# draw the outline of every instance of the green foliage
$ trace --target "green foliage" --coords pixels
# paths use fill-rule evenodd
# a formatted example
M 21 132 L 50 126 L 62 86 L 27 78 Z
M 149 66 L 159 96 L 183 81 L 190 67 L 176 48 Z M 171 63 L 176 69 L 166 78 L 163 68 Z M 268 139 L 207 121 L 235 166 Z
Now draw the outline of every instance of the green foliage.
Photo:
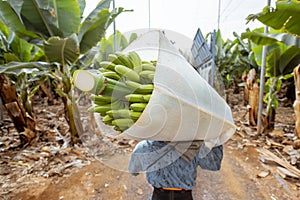
M 252 41 L 253 45 L 252 49 L 255 55 L 256 62 L 260 65 L 262 64 L 262 49 L 265 44 L 266 47 L 266 72 L 267 77 L 278 77 L 292 72 L 294 67 L 300 62 L 300 57 L 299 38 L 296 37 L 290 34 L 284 33 L 271 29 L 268 34 L 264 34 L 262 28 L 256 29 L 251 32 L 246 32 L 242 34 L 242 38 L 247 38 Z
M 31 97 L 38 91 L 40 82 L 47 80 L 48 75 L 55 66 L 48 63 L 39 61 L 40 62 L 10 62 L 7 64 L 0 66 L 0 73 L 7 75 L 14 84 L 17 92 L 22 104 L 28 114 L 32 115 Z
M 86 1 L 62 0 L 55 1 L 51 0 L 46 1 L 32 0 L 25 1 L 23 0 L 18 1 L 0 1 L 0 19 L 6 24 L 21 38 L 29 42 L 40 46 L 44 46 L 44 42 L 48 44 L 59 38 L 62 40 L 69 38 L 79 44 L 79 50 L 72 52 L 72 56 L 69 51 L 65 57 L 66 58 L 71 58 L 70 62 L 74 63 L 74 57 L 78 58 L 79 54 L 84 54 L 100 41 L 108 27 L 119 14 L 125 11 L 123 8 L 118 8 L 113 11 L 109 11 L 111 0 L 102 0 L 96 7 L 87 17 L 83 19 L 82 16 Z M 53 52 L 57 50 L 57 45 L 53 46 L 49 45 L 46 54 L 50 61 Z M 78 37 L 75 41 L 74 39 L 74 34 Z M 51 51 L 49 47 L 54 47 Z M 47 55 L 49 51 L 51 55 Z M 55 39 L 50 38 L 55 36 Z
M 252 14 L 247 17 L 248 21 L 254 20 L 256 19 L 263 23 L 264 24 L 273 28 L 277 30 L 281 30 L 287 33 L 293 34 L 297 36 L 298 38 L 300 35 L 300 28 L 299 24 L 300 14 L 300 1 L 298 0 L 281 0 L 276 2 L 276 8 L 269 7 L 265 7 L 262 12 L 256 14 Z
M 216 41 L 216 56 L 215 60 L 218 70 L 221 74 L 227 88 L 232 86 L 232 84 L 237 85 L 240 81 L 242 76 L 245 71 L 247 72 L 253 68 L 258 69 L 253 53 L 251 49 L 251 42 L 248 40 L 244 41 L 238 34 L 234 33 L 235 39 L 232 41 L 228 39 L 227 41 L 223 41 L 220 30 L 218 31 Z
M 80 57 L 77 61 L 72 69 L 72 73 L 73 72 L 77 69 L 96 68 L 100 68 L 100 67 L 99 63 L 104 60 L 107 60 L 108 55 L 115 52 L 114 49 L 116 47 L 117 51 L 121 51 L 126 48 L 129 44 L 137 38 L 137 34 L 136 33 L 132 33 L 129 38 L 129 42 L 127 39 L 120 31 L 116 31 L 116 39 L 114 38 L 114 34 L 112 34 L 107 38 L 103 37 L 100 42 L 87 53 Z M 113 43 L 116 42 L 115 44 Z
M 98 61 L 106 60 L 108 59 L 108 55 L 116 51 L 121 51 L 127 47 L 133 40 L 137 38 L 137 35 L 134 33 L 130 35 L 130 37 L 129 42 L 126 38 L 120 31 L 116 31 L 116 34 L 111 34 L 107 39 L 103 38 L 102 38 L 99 44 L 99 49 L 100 55 L 98 59 Z M 117 49 L 114 49 L 115 48 Z
M 300 20 L 300 2 L 296 0 L 284 0 L 276 2 L 276 8 L 265 7 L 262 12 L 248 16 L 248 21 L 257 19 L 264 24 L 272 28 L 268 34 L 263 33 L 262 29 L 258 29 L 251 32 L 242 33 L 242 37 L 250 39 L 255 44 L 253 50 L 256 56 L 257 63 L 261 64 L 262 60 L 262 49 L 264 44 L 266 51 L 266 75 L 268 79 L 265 84 L 265 88 L 266 94 L 264 100 L 267 105 L 267 114 L 269 114 L 271 109 L 277 109 L 278 103 L 277 95 L 281 88 L 282 83 L 282 79 L 288 79 L 293 77 L 293 70 L 300 62 L 300 29 L 299 24 Z
M 125 11 L 122 7 L 112 11 L 109 10 L 111 0 L 101 0 L 93 11 L 85 18 L 82 18 L 85 6 L 85 0 L 76 1 L 72 0 L 18 0 L 12 1 L 0 1 L 0 15 L 1 37 L 7 36 L 5 41 L 1 45 L 1 50 L 5 52 L 4 56 L 0 57 L 2 64 L 9 63 L 1 66 L 1 73 L 13 72 L 13 70 L 21 70 L 22 73 L 15 72 L 14 76 L 19 76 L 15 79 L 21 79 L 17 86 L 23 88 L 33 83 L 32 75 L 43 77 L 43 72 L 48 73 L 48 76 L 54 78 L 53 82 L 57 85 L 56 91 L 63 99 L 68 117 L 72 136 L 77 134 L 74 120 L 78 119 L 76 108 L 71 91 L 72 87 L 71 82 L 73 67 L 82 63 L 80 55 L 89 54 L 89 52 L 100 40 L 104 35 L 108 27 L 119 14 Z M 49 66 L 48 70 L 41 70 L 40 65 L 44 67 Z M 47 66 L 40 60 L 49 62 Z M 13 39 L 8 38 L 14 35 L 18 36 Z M 24 94 L 23 97 L 31 95 Z M 10 30 L 15 34 L 10 34 Z M 18 68 L 23 66 L 24 69 Z M 35 69 L 34 71 L 29 69 Z M 35 89 L 30 91 L 36 91 Z
M 10 31 L 5 24 L 1 23 L 0 22 L 1 50 L 2 53 L 0 59 L 1 60 L 0 73 L 4 74 L 10 78 L 14 84 L 20 98 L 21 102 L 27 113 L 31 114 L 32 116 L 31 98 L 38 90 L 40 81 L 43 81 L 47 75 L 49 68 L 50 70 L 49 64 L 45 62 L 40 62 L 46 58 L 40 48 L 35 46 L 20 38 Z M 37 62 L 34 62 L 36 59 L 41 61 Z
M 64 65 L 64 63 L 74 63 L 77 59 L 79 55 L 79 44 L 77 39 L 76 34 L 74 34 L 67 38 L 53 37 L 52 37 L 44 43 L 44 51 L 47 56 L 49 61 L 52 62 L 56 62 L 60 63 Z
M 265 83 L 265 89 L 266 93 L 263 101 L 267 104 L 267 113 L 269 113 L 271 108 L 276 110 L 278 107 L 278 102 L 277 95 L 280 91 L 282 83 L 282 79 L 290 78 L 293 70 L 296 65 L 296 63 L 300 63 L 300 49 L 296 46 L 297 42 L 292 46 L 287 46 L 286 44 L 292 45 L 290 41 L 296 41 L 298 40 L 293 40 L 294 36 L 287 34 L 282 38 L 286 39 L 279 41 L 277 36 L 279 34 L 272 35 L 272 31 L 268 35 L 258 34 L 255 31 L 252 35 L 251 33 L 244 34 L 245 37 L 248 36 L 253 39 L 256 44 L 253 44 L 253 51 L 258 64 L 261 65 L 262 61 L 262 51 L 263 45 L 265 45 L 266 53 L 266 74 L 267 80 Z

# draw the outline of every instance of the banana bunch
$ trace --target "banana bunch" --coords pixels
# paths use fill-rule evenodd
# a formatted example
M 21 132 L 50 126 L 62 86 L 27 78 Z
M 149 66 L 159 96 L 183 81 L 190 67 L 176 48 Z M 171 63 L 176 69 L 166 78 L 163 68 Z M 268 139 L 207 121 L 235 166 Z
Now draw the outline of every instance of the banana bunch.
M 97 73 L 93 72 L 91 76 L 84 75 L 84 83 L 74 84 L 80 88 L 85 88 L 85 92 L 93 93 L 90 98 L 94 105 L 87 110 L 89 111 L 98 113 L 102 116 L 102 120 L 106 125 L 113 126 L 116 131 L 124 131 L 134 124 L 139 118 L 144 110 L 151 97 L 151 95 L 154 89 L 153 81 L 156 67 L 156 61 L 143 61 L 136 52 L 132 51 L 127 54 L 119 52 L 108 55 L 108 60 L 100 62 L 100 68 Z M 86 82 L 91 82 L 91 77 L 93 77 L 93 85 L 85 86 Z M 88 72 L 85 70 L 81 70 L 81 73 Z M 79 71 L 76 78 L 79 78 Z

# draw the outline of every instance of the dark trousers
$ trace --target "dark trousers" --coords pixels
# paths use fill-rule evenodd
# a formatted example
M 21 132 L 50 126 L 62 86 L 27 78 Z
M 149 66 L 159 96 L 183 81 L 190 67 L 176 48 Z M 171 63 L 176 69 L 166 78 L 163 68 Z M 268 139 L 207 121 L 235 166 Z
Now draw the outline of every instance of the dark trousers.
M 154 190 L 152 196 L 152 200 L 193 200 L 192 193 L 192 191 L 190 190 L 183 190 L 179 191 L 175 190 L 164 190 L 160 188 L 154 188 Z

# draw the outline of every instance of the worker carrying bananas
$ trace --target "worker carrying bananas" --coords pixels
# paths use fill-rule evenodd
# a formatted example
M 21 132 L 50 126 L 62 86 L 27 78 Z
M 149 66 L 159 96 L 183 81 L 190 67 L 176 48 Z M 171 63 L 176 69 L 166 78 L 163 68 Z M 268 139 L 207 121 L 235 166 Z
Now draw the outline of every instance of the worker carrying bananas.
M 210 149 L 204 145 L 203 141 L 181 142 L 168 142 L 147 140 L 143 140 L 136 145 L 131 155 L 128 168 L 130 173 L 135 176 L 142 172 L 146 172 L 146 178 L 148 183 L 153 186 L 153 192 L 150 200 L 193 200 L 192 191 L 196 184 L 197 168 L 199 165 L 202 169 L 216 171 L 220 170 L 223 156 L 223 145 L 216 146 Z

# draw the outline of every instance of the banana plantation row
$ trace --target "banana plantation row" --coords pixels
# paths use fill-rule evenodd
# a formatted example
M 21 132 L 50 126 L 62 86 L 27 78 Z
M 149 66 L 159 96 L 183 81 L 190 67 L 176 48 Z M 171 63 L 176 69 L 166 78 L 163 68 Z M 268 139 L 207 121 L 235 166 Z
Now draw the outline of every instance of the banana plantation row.
M 51 1 L 22 1 L 22 4 L 10 1 L 0 1 L 0 48 L 1 52 L 0 61 L 0 95 L 3 106 L 6 110 L 20 135 L 22 145 L 29 143 L 34 138 L 35 128 L 35 115 L 32 108 L 31 98 L 39 92 L 47 96 L 50 103 L 55 98 L 60 98 L 64 104 L 65 118 L 69 125 L 69 130 L 73 142 L 77 141 L 78 137 L 83 130 L 80 119 L 80 113 L 78 109 L 72 83 L 72 77 L 75 70 L 80 69 L 99 69 L 101 61 L 106 60 L 109 54 L 113 52 L 115 48 L 121 51 L 138 36 L 134 34 L 128 39 L 118 31 L 116 41 L 113 36 L 105 37 L 106 31 L 116 17 L 122 17 L 121 13 L 130 11 L 123 8 L 111 9 L 111 0 L 102 0 L 88 16 L 83 19 L 83 13 L 85 6 L 85 1 L 75 1 L 71 0 L 59 1 L 55 6 L 51 5 Z M 300 32 L 299 21 L 300 5 L 299 1 L 294 0 L 290 1 L 278 1 L 275 8 L 266 8 L 260 13 L 253 15 L 249 15 L 248 20 L 258 20 L 270 27 L 269 34 L 264 33 L 264 27 L 253 30 L 247 30 L 240 35 L 233 33 L 236 39 L 223 41 L 220 29 L 217 33 L 216 52 L 215 62 L 227 88 L 237 88 L 244 85 L 245 105 L 249 105 L 249 122 L 252 126 L 256 126 L 257 120 L 257 110 L 259 87 L 260 81 L 256 74 L 259 74 L 263 63 L 262 50 L 264 45 L 267 53 L 266 62 L 266 72 L 265 95 L 264 100 L 266 107 L 263 121 L 265 130 L 274 128 L 275 115 L 278 104 L 278 96 L 284 86 L 288 88 L 286 96 L 293 101 L 296 115 L 295 126 L 295 132 L 300 138 L 300 70 L 298 66 L 300 62 L 300 44 L 299 40 Z

